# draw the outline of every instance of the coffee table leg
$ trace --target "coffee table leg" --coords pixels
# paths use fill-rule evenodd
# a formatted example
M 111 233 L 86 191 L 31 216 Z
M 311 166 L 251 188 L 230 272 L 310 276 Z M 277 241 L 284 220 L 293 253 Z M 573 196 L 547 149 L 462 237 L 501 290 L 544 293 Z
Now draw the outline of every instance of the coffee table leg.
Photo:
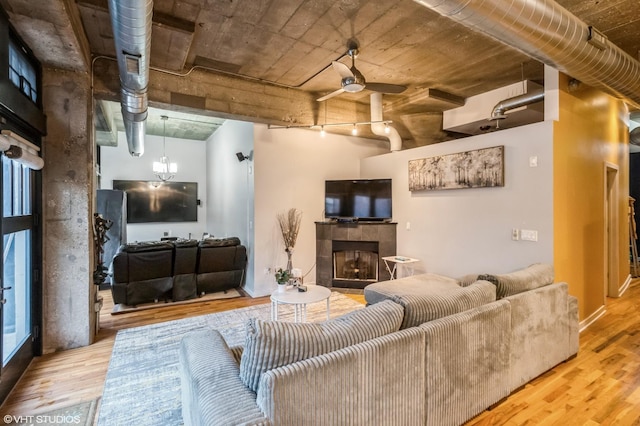
M 274 301 L 272 301 L 271 304 L 271 319 L 277 321 L 278 319 L 278 302 Z
M 327 311 L 326 319 L 329 320 L 330 318 L 330 298 L 327 298 L 327 306 L 326 313 Z
M 304 304 L 302 304 L 303 322 L 307 322 L 307 316 L 306 307 L 307 307 L 306 303 Z

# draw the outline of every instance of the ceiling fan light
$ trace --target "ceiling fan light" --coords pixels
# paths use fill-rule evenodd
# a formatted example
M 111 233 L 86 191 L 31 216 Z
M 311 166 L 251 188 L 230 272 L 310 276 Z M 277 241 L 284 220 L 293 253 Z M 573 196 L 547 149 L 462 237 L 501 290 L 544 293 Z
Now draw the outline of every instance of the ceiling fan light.
M 351 76 L 343 79 L 342 82 L 342 89 L 347 92 L 352 93 L 356 93 L 362 91 L 365 87 L 364 80 L 355 76 Z
M 351 130 L 352 135 L 356 136 L 358 133 L 358 131 L 355 123 L 353 126 L 352 132 Z
M 320 136 L 323 137 L 327 136 L 326 135 L 326 130 L 325 132 L 324 126 L 321 126 Z
M 365 86 L 361 84 L 357 83 L 351 83 L 353 84 L 348 84 L 343 87 L 343 89 L 347 92 L 351 93 L 355 93 L 359 92 L 363 90 Z

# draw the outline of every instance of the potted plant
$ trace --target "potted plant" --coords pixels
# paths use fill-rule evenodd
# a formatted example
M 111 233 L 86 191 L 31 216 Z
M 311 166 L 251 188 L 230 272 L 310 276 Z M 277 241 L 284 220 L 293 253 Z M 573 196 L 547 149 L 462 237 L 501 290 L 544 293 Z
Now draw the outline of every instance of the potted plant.
M 291 276 L 290 272 L 281 268 L 279 268 L 275 273 L 276 282 L 277 282 L 279 291 L 284 291 L 286 286 L 291 278 Z

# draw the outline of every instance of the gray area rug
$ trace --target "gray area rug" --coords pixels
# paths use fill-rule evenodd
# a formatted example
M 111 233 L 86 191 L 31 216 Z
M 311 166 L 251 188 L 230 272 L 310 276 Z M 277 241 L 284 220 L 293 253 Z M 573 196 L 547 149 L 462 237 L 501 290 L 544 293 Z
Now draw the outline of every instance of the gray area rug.
M 255 306 L 119 331 L 116 337 L 106 378 L 97 422 L 98 426 L 131 425 L 169 426 L 182 424 L 180 381 L 178 373 L 178 349 L 181 338 L 188 332 L 206 328 L 218 329 L 230 346 L 244 345 L 245 322 L 250 318 L 270 319 L 270 304 Z M 332 292 L 330 299 L 331 319 L 365 306 L 339 293 Z M 312 322 L 326 320 L 326 301 L 308 305 L 307 312 L 307 321 Z M 291 306 L 279 306 L 279 320 L 293 321 L 293 311 Z

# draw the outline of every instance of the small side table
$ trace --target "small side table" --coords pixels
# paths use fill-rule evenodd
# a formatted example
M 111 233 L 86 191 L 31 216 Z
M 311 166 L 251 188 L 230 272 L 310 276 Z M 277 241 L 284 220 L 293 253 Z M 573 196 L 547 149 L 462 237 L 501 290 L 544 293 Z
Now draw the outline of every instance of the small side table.
M 306 322 L 306 310 L 307 304 L 319 302 L 326 300 L 326 319 L 330 320 L 330 299 L 331 291 L 326 287 L 310 283 L 305 285 L 308 291 L 300 292 L 295 286 L 284 291 L 276 291 L 271 294 L 271 319 L 278 321 L 278 304 L 289 304 L 294 306 L 294 322 Z
M 411 265 L 410 267 L 411 275 L 413 275 L 413 269 L 411 264 L 419 262 L 419 259 L 411 258 L 403 256 L 389 256 L 385 257 L 382 257 L 386 268 L 390 275 L 390 279 L 393 280 L 397 278 L 397 268 L 399 264 L 403 266 L 407 265 Z

